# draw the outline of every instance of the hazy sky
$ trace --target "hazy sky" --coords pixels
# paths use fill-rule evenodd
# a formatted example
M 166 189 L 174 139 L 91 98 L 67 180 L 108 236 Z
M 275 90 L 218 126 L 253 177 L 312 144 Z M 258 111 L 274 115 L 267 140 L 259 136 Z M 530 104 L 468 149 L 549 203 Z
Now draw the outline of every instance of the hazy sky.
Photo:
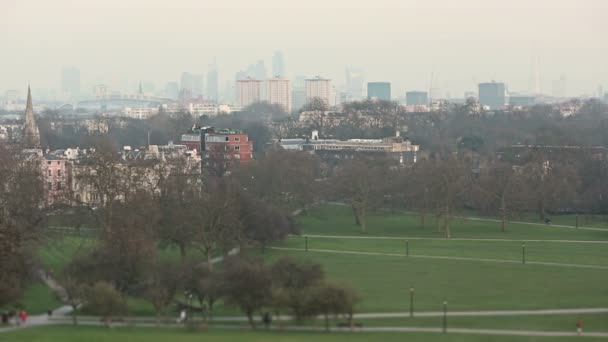
M 563 74 L 567 77 L 569 95 L 594 94 L 599 84 L 608 85 L 608 0 L 599 0 L 253 0 L 0 0 L 0 90 L 25 87 L 29 79 L 33 87 L 60 88 L 60 68 L 73 65 L 81 69 L 83 88 L 101 80 L 112 84 L 125 73 L 133 87 L 140 80 L 152 80 L 160 86 L 169 80 L 178 80 L 182 71 L 205 72 L 210 61 L 216 56 L 222 81 L 233 78 L 236 71 L 261 58 L 270 71 L 272 52 L 277 49 L 283 49 L 289 78 L 296 74 L 328 76 L 343 85 L 345 66 L 355 66 L 365 69 L 367 81 L 389 81 L 393 83 L 393 95 L 402 95 L 405 90 L 428 89 L 432 72 L 437 76 L 439 86 L 453 97 L 461 97 L 464 90 L 476 90 L 476 83 L 493 79 L 506 81 L 511 91 L 528 91 L 531 84 L 533 55 L 539 56 L 543 91 L 551 92 L 551 81 Z

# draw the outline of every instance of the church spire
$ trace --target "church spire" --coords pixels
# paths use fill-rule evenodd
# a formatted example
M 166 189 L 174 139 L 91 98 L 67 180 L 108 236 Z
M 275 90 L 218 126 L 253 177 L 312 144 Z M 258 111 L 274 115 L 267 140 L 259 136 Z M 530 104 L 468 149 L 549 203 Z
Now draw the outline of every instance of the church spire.
M 24 117 L 23 136 L 22 140 L 24 147 L 29 148 L 40 148 L 40 137 L 39 130 L 34 114 L 31 93 L 31 89 L 28 83 L 28 87 L 27 102 Z

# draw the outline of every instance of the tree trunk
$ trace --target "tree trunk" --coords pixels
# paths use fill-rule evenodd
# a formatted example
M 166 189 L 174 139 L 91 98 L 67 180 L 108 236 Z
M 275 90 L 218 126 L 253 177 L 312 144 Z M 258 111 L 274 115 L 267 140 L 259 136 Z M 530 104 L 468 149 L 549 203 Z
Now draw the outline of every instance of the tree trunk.
M 251 312 L 247 312 L 247 316 L 250 327 L 255 330 L 256 328 L 256 324 L 254 319 L 253 318 L 253 313 Z
M 180 256 L 180 260 L 182 264 L 185 262 L 186 255 L 186 251 L 185 244 L 183 243 L 179 243 Z
M 361 225 L 359 213 L 357 209 L 354 205 L 351 206 L 352 208 L 355 221 L 355 224 L 359 226 L 360 225 Z
M 212 255 L 210 250 L 206 252 L 207 261 L 208 269 L 211 273 L 213 270 Z
M 444 219 L 445 229 L 445 235 L 446 239 L 447 239 L 451 238 L 450 225 L 450 215 L 449 206 L 446 206 L 445 209 Z
M 366 218 L 366 207 L 364 206 L 360 209 L 361 213 L 360 218 L 362 230 L 365 233 L 367 233 Z
M 423 210 L 421 213 L 420 219 L 421 221 L 421 225 L 424 230 L 425 227 L 425 220 L 426 214 Z
M 539 211 L 539 215 L 542 222 L 545 222 L 546 217 L 545 206 L 544 200 L 540 200 L 538 204 Z
M 77 311 L 77 307 L 78 306 L 74 305 L 71 307 L 73 308 L 72 313 L 72 319 L 73 325 L 78 325 L 78 321 L 77 314 L 76 309 Z
M 501 230 L 502 232 L 506 232 L 506 202 L 504 196 L 504 194 L 501 198 L 501 208 L 502 212 L 501 223 Z

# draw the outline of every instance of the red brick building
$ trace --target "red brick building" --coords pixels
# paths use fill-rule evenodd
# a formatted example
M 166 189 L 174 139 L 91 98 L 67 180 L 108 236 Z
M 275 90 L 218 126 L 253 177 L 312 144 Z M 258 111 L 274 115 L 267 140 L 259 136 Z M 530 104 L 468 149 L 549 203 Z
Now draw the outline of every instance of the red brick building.
M 195 149 L 198 151 L 204 151 L 201 154 L 203 171 L 216 175 L 222 175 L 239 165 L 247 164 L 253 160 L 253 142 L 249 140 L 248 135 L 242 131 L 229 129 L 216 129 L 207 127 L 205 128 L 196 128 L 189 132 L 182 135 L 182 144 L 187 146 L 189 150 Z

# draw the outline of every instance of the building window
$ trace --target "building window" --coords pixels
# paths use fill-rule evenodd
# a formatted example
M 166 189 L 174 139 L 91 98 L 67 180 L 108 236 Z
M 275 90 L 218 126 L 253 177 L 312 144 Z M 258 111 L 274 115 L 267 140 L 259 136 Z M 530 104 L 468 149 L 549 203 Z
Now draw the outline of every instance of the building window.
M 53 162 L 49 161 L 47 163 L 48 165 L 52 165 L 50 164 Z
M 60 191 L 62 190 L 62 184 L 61 182 L 57 182 L 57 190 Z
M 52 182 L 47 182 L 47 186 L 48 190 L 52 190 Z
M 239 149 L 240 151 L 240 146 L 234 146 L 234 150 L 238 151 Z
M 236 142 L 240 142 L 240 137 L 235 137 L 234 140 Z
M 60 168 L 58 171 L 57 169 L 57 174 L 58 176 L 62 176 L 62 171 Z
M 47 172 L 48 177 L 49 176 L 52 176 L 52 170 L 49 169 Z
M 229 137 L 227 137 L 229 136 L 225 137 L 225 141 L 228 142 L 229 142 Z
M 57 165 L 60 165 L 62 163 L 59 161 L 57 161 Z

